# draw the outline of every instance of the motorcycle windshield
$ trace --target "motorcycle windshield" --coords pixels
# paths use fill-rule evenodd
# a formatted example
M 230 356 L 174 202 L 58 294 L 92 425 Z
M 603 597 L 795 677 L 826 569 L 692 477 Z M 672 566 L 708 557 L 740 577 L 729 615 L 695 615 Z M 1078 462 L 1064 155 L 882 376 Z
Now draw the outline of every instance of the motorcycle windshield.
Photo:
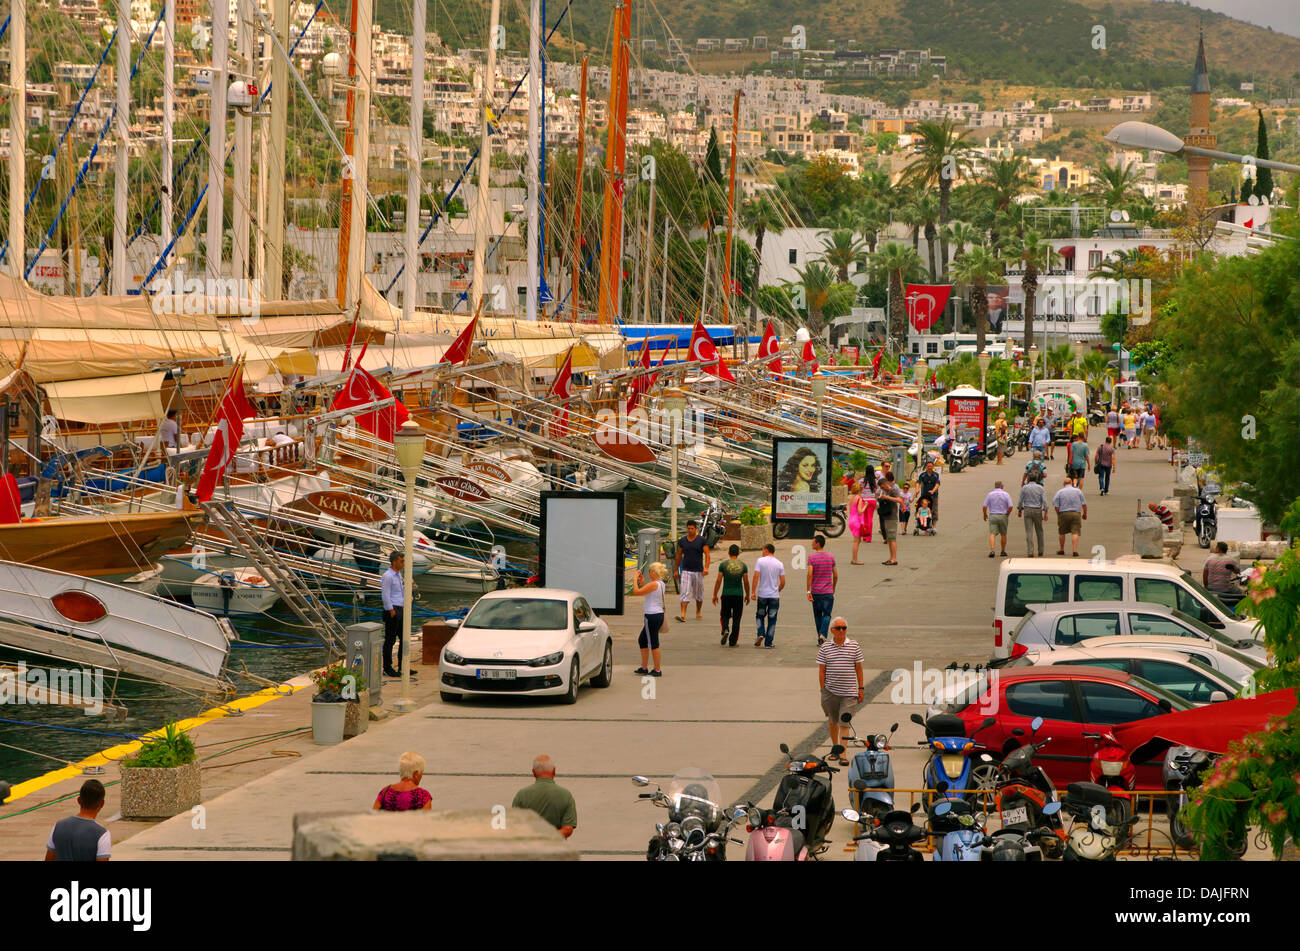
M 710 825 L 722 815 L 722 798 L 719 783 L 708 773 L 698 768 L 686 768 L 677 772 L 669 783 L 666 793 L 672 803 L 670 810 L 671 820 L 679 822 L 690 816 L 696 816 Z

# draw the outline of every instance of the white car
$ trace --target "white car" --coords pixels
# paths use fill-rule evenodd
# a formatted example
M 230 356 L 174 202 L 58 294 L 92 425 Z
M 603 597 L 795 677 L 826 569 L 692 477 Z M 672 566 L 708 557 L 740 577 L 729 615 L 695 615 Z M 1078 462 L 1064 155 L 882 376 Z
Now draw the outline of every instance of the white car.
M 1197 659 L 1235 683 L 1244 684 L 1265 664 L 1217 642 L 1177 636 L 1129 634 L 1109 637 L 1090 638 L 1084 644 L 1089 650 L 1116 647 L 1144 649 L 1148 648 L 1181 653 Z
M 612 640 L 607 624 L 601 620 L 580 593 L 569 590 L 540 588 L 496 591 L 483 595 L 461 623 L 451 622 L 459 629 L 441 652 L 439 671 L 440 698 L 444 701 L 458 701 L 462 696 L 489 695 L 559 696 L 567 703 L 576 702 L 580 684 L 588 679 L 593 687 L 609 687 L 613 670 Z
M 1096 648 L 1090 640 L 1082 647 L 1032 650 L 1008 662 L 1003 669 L 1030 666 L 1070 665 L 1108 668 L 1133 674 L 1159 686 L 1195 705 L 1225 701 L 1236 695 L 1243 685 L 1230 679 L 1201 660 L 1176 651 L 1132 647 L 1127 644 Z

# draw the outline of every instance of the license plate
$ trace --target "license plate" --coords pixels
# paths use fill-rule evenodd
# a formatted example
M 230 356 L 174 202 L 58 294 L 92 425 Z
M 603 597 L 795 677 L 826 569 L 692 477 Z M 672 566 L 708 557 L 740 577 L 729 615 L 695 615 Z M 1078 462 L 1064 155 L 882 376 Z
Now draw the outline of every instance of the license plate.
M 1028 815 L 1027 808 L 1023 806 L 1018 806 L 1006 809 L 1002 813 L 1002 822 L 1004 826 L 1008 826 L 1019 823 L 1027 823 L 1028 819 Z
M 477 669 L 477 679 L 492 680 L 501 680 L 516 679 L 517 672 L 513 669 Z

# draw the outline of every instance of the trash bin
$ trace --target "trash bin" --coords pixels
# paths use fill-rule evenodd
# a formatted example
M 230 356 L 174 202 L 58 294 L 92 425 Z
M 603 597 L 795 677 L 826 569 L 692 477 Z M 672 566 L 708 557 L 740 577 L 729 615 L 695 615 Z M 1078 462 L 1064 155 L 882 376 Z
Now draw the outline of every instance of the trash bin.
M 442 650 L 455 634 L 455 629 L 442 619 L 435 619 L 427 622 L 422 626 L 422 651 L 421 664 L 427 666 L 438 666 Z
M 369 703 L 376 706 L 382 704 L 382 662 L 383 624 L 378 622 L 361 622 L 347 626 L 347 638 L 345 662 L 349 669 L 354 669 L 360 661 L 361 672 L 369 692 Z

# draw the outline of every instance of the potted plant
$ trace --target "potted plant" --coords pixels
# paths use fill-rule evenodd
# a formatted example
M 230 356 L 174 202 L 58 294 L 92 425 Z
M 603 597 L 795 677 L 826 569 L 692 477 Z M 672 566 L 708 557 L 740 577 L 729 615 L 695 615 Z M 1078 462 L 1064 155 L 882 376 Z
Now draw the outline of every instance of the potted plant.
M 745 506 L 740 513 L 741 532 L 740 537 L 740 547 L 745 550 L 755 550 L 760 549 L 771 540 L 771 530 L 766 513 L 761 509 L 754 506 Z
M 314 742 L 320 745 L 335 745 L 343 740 L 348 706 L 350 701 L 359 701 L 359 691 L 365 682 L 360 674 L 349 669 L 340 661 L 312 673 L 312 678 L 318 690 L 312 701 L 312 725 Z
M 200 769 L 192 739 L 174 722 L 169 722 L 160 734 L 146 739 L 138 752 L 121 761 L 121 811 L 123 818 L 168 818 L 191 809 L 200 803 Z

